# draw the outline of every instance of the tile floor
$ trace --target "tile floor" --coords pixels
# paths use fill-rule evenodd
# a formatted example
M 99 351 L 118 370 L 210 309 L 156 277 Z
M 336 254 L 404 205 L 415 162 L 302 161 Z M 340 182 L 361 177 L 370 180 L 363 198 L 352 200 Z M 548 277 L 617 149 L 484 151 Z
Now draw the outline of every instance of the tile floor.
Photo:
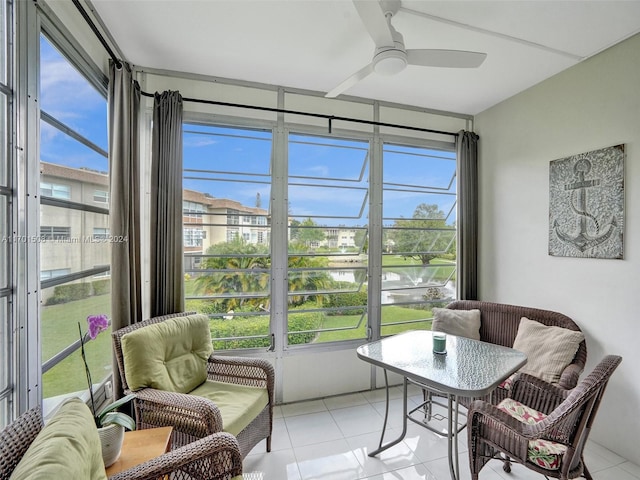
M 404 441 L 373 458 L 366 454 L 377 447 L 382 427 L 385 403 L 385 390 L 372 391 L 284 405 L 275 408 L 272 453 L 265 453 L 265 442 L 260 442 L 244 460 L 244 480 L 358 480 L 450 480 L 446 439 L 410 422 Z M 585 460 L 595 480 L 640 480 L 640 467 L 591 441 L 585 450 Z M 493 461 L 483 468 L 480 474 L 480 480 L 540 480 L 544 477 L 515 464 L 510 474 L 504 473 L 501 462 Z M 385 438 L 395 439 L 401 431 L 402 387 L 394 387 L 391 391 L 391 407 L 389 424 Z M 469 480 L 466 431 L 462 431 L 459 442 L 461 480 Z M 410 401 L 417 406 L 421 398 L 421 392 L 415 387 L 410 393 Z

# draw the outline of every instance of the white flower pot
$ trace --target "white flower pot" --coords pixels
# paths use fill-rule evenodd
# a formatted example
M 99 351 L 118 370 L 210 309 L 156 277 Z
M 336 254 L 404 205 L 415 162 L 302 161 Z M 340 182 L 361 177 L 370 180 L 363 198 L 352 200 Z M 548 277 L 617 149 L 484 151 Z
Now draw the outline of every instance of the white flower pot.
M 98 431 L 102 447 L 102 455 L 105 466 L 105 468 L 108 467 L 117 461 L 120 455 L 124 436 L 124 427 L 116 424 L 110 424 L 104 427 L 98 428 Z

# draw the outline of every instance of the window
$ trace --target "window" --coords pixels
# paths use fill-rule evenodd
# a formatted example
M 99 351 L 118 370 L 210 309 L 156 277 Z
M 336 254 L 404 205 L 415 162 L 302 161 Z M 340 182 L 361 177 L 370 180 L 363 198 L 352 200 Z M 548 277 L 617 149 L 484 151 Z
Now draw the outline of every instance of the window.
M 258 242 L 258 233 L 250 220 L 256 216 L 266 218 L 269 214 L 269 203 L 260 199 L 270 199 L 271 175 L 272 133 L 268 131 L 205 125 L 185 124 L 183 128 L 184 187 L 183 198 L 204 206 L 198 211 L 201 218 L 198 224 L 184 216 L 183 222 L 185 245 L 185 277 L 186 309 L 209 314 L 215 349 L 270 347 L 271 259 L 267 227 L 261 229 L 263 242 Z M 197 244 L 199 251 L 195 251 L 193 244 Z
M 70 269 L 66 268 L 61 268 L 63 269 L 47 270 L 41 270 L 40 275 L 41 282 L 43 280 L 47 280 L 67 275 L 71 273 Z
M 204 230 L 200 229 L 196 229 L 184 228 L 184 247 L 202 247 L 203 243 L 204 235 Z
M 43 238 L 54 241 L 40 242 L 41 312 L 40 324 L 41 330 L 42 388 L 45 404 L 60 402 L 55 397 L 87 389 L 86 378 L 80 354 L 78 324 L 86 331 L 86 317 L 91 314 L 110 314 L 110 278 L 94 278 L 109 272 L 110 246 L 108 241 L 94 241 L 108 239 L 108 196 L 107 113 L 106 90 L 94 87 L 99 82 L 89 81 L 93 74 L 80 69 L 64 56 L 64 52 L 42 33 L 40 40 L 41 119 L 40 124 L 40 231 Z M 96 384 L 111 373 L 111 351 L 109 335 L 100 335 L 92 345 L 89 363 Z
M 290 134 L 288 140 L 288 196 L 289 200 L 288 257 L 288 344 L 293 345 L 367 338 L 367 290 L 368 260 L 364 247 L 368 237 L 369 159 L 369 142 L 294 134 Z M 357 232 L 357 238 L 349 248 L 340 248 L 338 241 L 343 232 Z
M 92 236 L 94 240 L 105 240 L 109 238 L 109 230 L 108 228 L 98 227 L 94 227 Z
M 193 198 L 199 194 L 207 206 L 201 226 L 207 233 L 200 254 L 189 249 L 191 243 L 185 243 L 187 309 L 209 313 L 219 349 L 268 346 L 268 331 L 284 331 L 284 349 L 342 341 L 359 341 L 377 335 L 388 335 L 408 329 L 430 328 L 433 306 L 442 306 L 455 297 L 456 249 L 456 164 L 454 151 L 437 150 L 421 143 L 384 143 L 377 167 L 383 178 L 371 185 L 371 141 L 289 132 L 278 133 L 286 143 L 287 158 L 280 161 L 289 169 L 279 176 L 285 179 L 273 197 L 269 191 L 280 179 L 269 174 L 279 166 L 270 163 L 271 148 L 269 134 L 240 128 L 184 124 L 184 195 Z M 286 302 L 280 311 L 271 310 L 271 281 L 276 285 L 286 285 Z M 370 223 L 370 197 L 382 198 L 382 206 L 375 206 L 383 224 Z M 193 223 L 184 222 L 185 239 L 194 239 Z M 279 225 L 272 225 L 273 208 L 285 213 Z M 372 320 L 368 316 L 372 297 L 380 313 Z M 369 235 L 376 235 L 376 251 L 369 251 Z M 270 244 L 275 235 L 286 240 L 286 245 Z M 369 286 L 369 275 L 379 276 L 382 282 Z M 278 205 L 261 205 L 266 198 L 282 202 Z M 282 325 L 267 324 L 283 318 Z M 282 263 L 273 271 L 273 260 Z M 258 336 L 252 341 L 239 337 Z
M 62 226 L 40 226 L 40 233 L 41 231 L 40 238 L 43 240 L 69 240 L 71 237 L 71 231 L 70 227 Z
M 40 187 L 42 196 L 61 199 L 71 199 L 71 190 L 69 185 L 59 184 L 55 184 L 47 182 L 41 182 Z
M 456 194 L 455 187 L 456 165 L 455 153 L 404 145 L 385 144 L 383 150 L 383 218 L 382 299 L 382 335 L 388 335 L 407 329 L 430 328 L 431 308 L 444 306 L 456 297 L 455 273 L 456 269 Z
M 95 202 L 108 204 L 109 202 L 109 192 L 102 190 L 95 190 L 93 195 L 93 199 Z

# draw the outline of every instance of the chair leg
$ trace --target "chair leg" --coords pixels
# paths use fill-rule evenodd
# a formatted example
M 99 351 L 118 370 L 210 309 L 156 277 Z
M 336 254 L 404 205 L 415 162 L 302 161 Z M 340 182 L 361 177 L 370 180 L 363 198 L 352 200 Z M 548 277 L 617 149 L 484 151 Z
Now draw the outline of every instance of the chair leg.
M 510 458 L 506 456 L 504 456 L 502 460 L 503 462 L 503 469 L 506 473 L 510 473 L 511 471 L 511 465 Z
M 271 452 L 271 436 L 268 436 L 266 439 L 266 450 L 267 452 Z
M 593 480 L 593 479 L 586 465 L 585 463 L 584 465 L 584 460 L 582 461 L 583 465 L 583 477 L 588 480 Z

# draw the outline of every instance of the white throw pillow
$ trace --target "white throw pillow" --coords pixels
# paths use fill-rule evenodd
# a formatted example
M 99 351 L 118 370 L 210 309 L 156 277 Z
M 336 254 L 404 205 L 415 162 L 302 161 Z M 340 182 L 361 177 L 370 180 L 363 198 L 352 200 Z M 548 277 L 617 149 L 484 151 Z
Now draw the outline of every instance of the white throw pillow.
M 444 308 L 432 308 L 433 316 L 432 331 L 438 331 L 453 335 L 460 336 L 480 340 L 480 336 L 479 332 L 481 321 L 480 309 L 466 310 L 456 310 Z
M 556 326 L 548 326 L 522 316 L 513 347 L 515 349 L 521 351 L 527 355 L 528 363 L 519 371 L 530 374 L 551 383 L 558 383 L 562 372 L 573 360 L 580 344 L 584 339 L 584 333 Z

